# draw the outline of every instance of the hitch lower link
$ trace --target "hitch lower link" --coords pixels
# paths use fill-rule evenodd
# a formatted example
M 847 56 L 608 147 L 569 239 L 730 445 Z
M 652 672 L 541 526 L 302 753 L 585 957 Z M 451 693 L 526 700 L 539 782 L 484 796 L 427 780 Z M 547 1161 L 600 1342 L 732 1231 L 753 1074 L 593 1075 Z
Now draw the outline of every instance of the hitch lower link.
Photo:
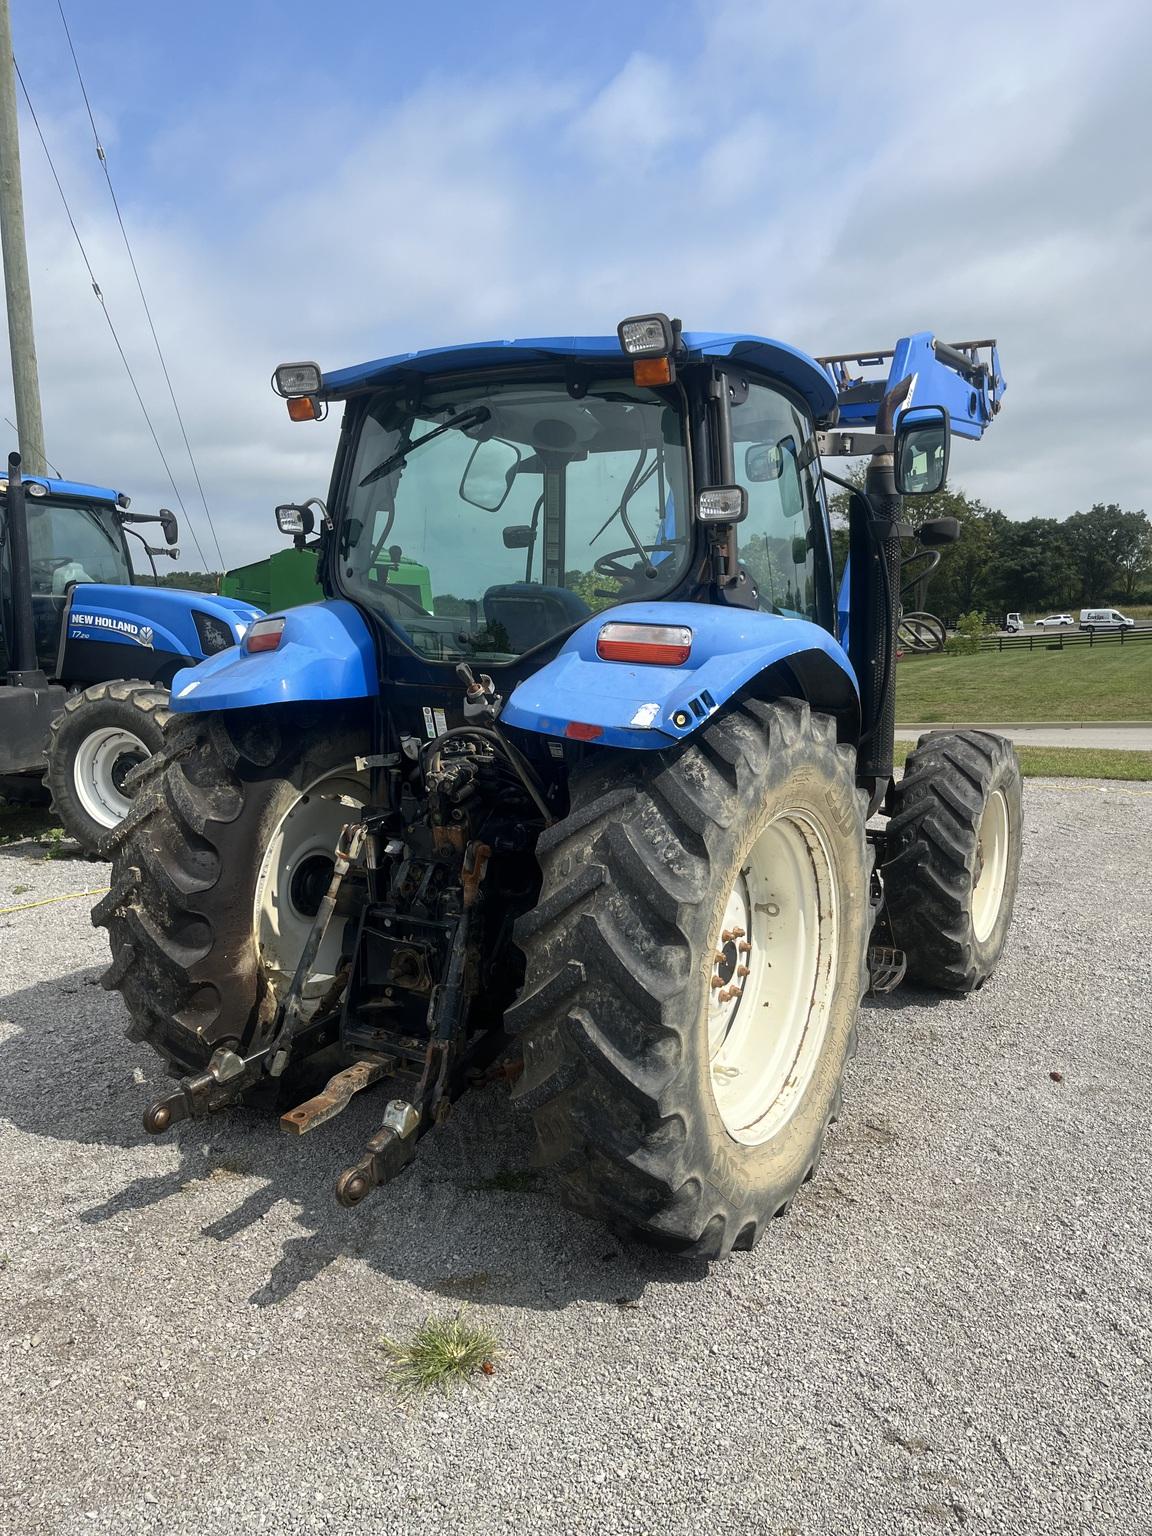
M 182 1079 L 176 1091 L 150 1104 L 144 1115 L 144 1129 L 156 1136 L 183 1119 L 205 1117 L 239 1102 L 246 1091 L 267 1080 L 282 1077 L 296 1047 L 307 1043 L 313 1051 L 329 1044 L 337 1029 L 332 1019 L 305 1020 L 302 1010 L 303 989 L 335 908 L 342 880 L 359 856 L 368 830 L 362 822 L 345 825 L 336 846 L 333 876 L 314 919 L 289 988 L 266 1042 L 246 1058 L 225 1045 L 215 1051 L 205 1071 Z M 434 989 L 430 1012 L 431 1037 L 412 1103 L 398 1097 L 389 1101 L 379 1130 L 368 1141 L 361 1159 L 338 1176 L 335 1193 L 340 1205 L 354 1208 L 378 1187 L 396 1177 L 413 1161 L 421 1132 L 443 1119 L 448 1111 L 449 1064 L 455 1055 L 464 1006 L 464 967 L 471 920 L 490 851 L 485 845 L 471 845 L 465 857 L 463 911 L 453 939 L 444 985 Z M 283 1131 L 303 1136 L 341 1113 L 355 1095 L 383 1079 L 398 1076 L 398 1062 L 389 1055 L 370 1053 L 333 1075 L 321 1092 L 280 1116 Z
M 278 1078 L 284 1073 L 296 1044 L 317 1032 L 302 1014 L 303 989 L 333 913 L 344 878 L 361 853 L 367 829 L 363 823 L 350 822 L 343 827 L 334 850 L 334 866 L 329 885 L 315 915 L 286 996 L 276 1015 L 268 1040 L 247 1058 L 227 1046 L 218 1047 L 204 1072 L 182 1079 L 176 1091 L 152 1103 L 144 1112 L 144 1129 L 151 1135 L 161 1134 L 179 1120 L 204 1117 L 238 1102 L 245 1091 L 267 1077 Z M 321 1029 L 316 1045 L 328 1043 Z M 352 808 L 356 803 L 341 796 L 342 802 Z

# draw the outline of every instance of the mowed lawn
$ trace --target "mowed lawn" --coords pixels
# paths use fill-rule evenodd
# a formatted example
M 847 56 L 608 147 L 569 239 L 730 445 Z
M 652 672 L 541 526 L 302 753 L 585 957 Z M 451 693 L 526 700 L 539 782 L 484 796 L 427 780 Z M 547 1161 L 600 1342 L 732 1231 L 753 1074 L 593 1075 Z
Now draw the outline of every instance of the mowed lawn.
M 988 651 L 974 656 L 909 657 L 897 664 L 896 713 L 900 725 L 946 721 L 1024 722 L 1152 719 L 1152 642 L 1151 638 L 1128 644 L 1049 650 Z

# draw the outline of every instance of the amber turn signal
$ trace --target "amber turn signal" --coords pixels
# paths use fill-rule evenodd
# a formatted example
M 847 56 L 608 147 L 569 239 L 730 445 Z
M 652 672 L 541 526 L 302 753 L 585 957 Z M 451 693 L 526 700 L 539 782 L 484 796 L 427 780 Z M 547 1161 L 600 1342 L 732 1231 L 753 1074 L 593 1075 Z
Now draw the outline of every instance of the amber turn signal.
M 635 385 L 648 387 L 672 384 L 674 380 L 674 365 L 671 358 L 666 357 L 638 358 L 633 361 L 633 376 Z
M 314 397 L 308 396 L 288 398 L 286 402 L 289 418 L 295 422 L 307 421 L 319 419 L 320 411 L 318 402 Z

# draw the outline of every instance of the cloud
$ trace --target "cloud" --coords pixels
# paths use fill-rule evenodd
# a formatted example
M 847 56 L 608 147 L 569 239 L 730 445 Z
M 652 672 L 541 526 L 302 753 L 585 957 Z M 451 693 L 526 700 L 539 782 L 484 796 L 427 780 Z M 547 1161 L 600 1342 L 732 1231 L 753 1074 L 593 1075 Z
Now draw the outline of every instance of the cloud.
M 279 81 L 252 70 L 249 91 L 196 81 L 132 161 L 112 160 L 126 218 L 228 563 L 254 558 L 276 546 L 270 510 L 277 501 L 325 491 L 338 423 L 292 427 L 266 383 L 275 362 L 315 356 L 326 368 L 457 339 L 611 330 L 621 314 L 662 307 L 695 328 L 763 331 L 816 353 L 891 342 L 925 326 L 948 340 L 998 334 L 1010 389 L 986 442 L 956 452 L 955 477 L 1010 516 L 1063 515 L 1096 500 L 1144 505 L 1146 274 L 1152 267 L 1152 188 L 1134 171 L 1152 151 L 1145 97 L 1152 13 L 1108 0 L 1089 8 L 1022 3 L 968 20 L 893 0 L 808 11 L 744 0 L 699 6 L 695 50 L 652 43 L 619 62 L 606 45 L 604 65 L 414 76 L 407 87 L 349 99 L 315 75 L 316 114 L 298 150 L 273 113 Z M 69 474 L 123 487 L 145 506 L 173 497 L 89 286 L 29 125 L 23 126 L 26 193 L 48 452 Z M 215 563 L 180 438 L 83 123 L 49 80 L 37 105 L 91 257 L 211 564 Z M 127 152 L 126 103 L 108 96 L 109 140 Z M 0 406 L 13 415 L 5 379 Z

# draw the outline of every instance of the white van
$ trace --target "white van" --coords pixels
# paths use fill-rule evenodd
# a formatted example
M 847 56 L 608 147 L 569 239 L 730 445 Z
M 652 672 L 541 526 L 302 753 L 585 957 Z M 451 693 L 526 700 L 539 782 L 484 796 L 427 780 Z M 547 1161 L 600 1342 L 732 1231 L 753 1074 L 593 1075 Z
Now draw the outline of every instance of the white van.
M 1080 630 L 1091 632 L 1097 630 L 1116 630 L 1134 627 L 1135 621 L 1123 615 L 1114 609 L 1096 608 L 1098 609 L 1081 609 L 1079 619 Z
M 1024 626 L 1021 614 L 1018 612 L 1008 612 L 1004 627 L 1008 634 L 1015 634 L 1021 631 Z

